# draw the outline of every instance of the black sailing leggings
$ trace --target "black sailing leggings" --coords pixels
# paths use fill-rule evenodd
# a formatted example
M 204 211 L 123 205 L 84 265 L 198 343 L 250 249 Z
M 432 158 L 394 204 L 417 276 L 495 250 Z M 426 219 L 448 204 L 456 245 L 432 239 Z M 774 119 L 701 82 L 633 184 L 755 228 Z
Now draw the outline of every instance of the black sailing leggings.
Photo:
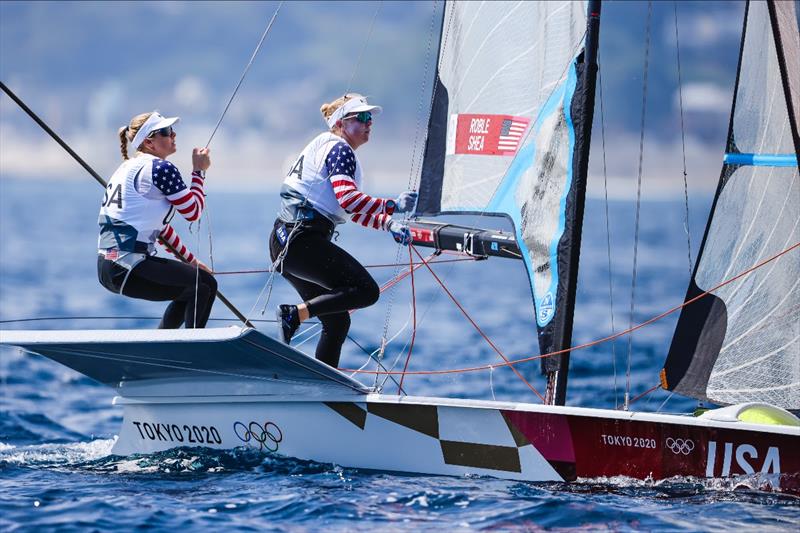
M 304 223 L 293 235 L 282 264 L 282 274 L 304 299 L 311 317 L 318 317 L 322 324 L 322 331 L 316 350 L 316 358 L 333 367 L 338 367 L 341 349 L 350 327 L 349 310 L 367 307 L 377 302 L 380 292 L 378 285 L 362 265 L 343 249 L 330 242 L 333 230 L 333 224 L 315 220 Z M 270 236 L 269 244 L 272 261 L 276 259 L 283 248 L 276 235 L 275 229 L 284 223 L 278 218 Z M 292 224 L 287 224 L 287 234 L 291 232 Z
M 200 269 L 198 278 L 197 268 L 184 263 L 158 257 L 148 256 L 134 267 L 125 283 L 122 294 L 126 296 L 152 301 L 172 301 L 168 306 L 159 325 L 159 329 L 175 329 L 185 323 L 187 328 L 205 328 L 217 291 L 217 282 L 211 274 Z M 98 276 L 101 284 L 112 292 L 118 293 L 128 271 L 124 268 L 98 255 Z M 195 299 L 197 303 L 196 317 L 197 321 L 195 325 Z M 194 297 L 197 286 L 197 298 Z

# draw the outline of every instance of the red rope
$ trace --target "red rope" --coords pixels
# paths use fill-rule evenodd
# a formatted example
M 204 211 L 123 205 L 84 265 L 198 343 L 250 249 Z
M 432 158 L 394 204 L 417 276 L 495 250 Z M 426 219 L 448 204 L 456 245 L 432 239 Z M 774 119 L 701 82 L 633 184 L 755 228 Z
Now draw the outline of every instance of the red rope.
M 413 326 L 411 339 L 408 353 L 398 387 L 398 395 L 403 390 L 402 387 L 406 373 L 411 357 L 414 345 L 417 326 L 416 306 L 415 287 L 415 283 L 413 269 L 410 267 L 412 299 L 412 306 Z M 412 247 L 409 244 L 409 265 L 413 265 Z
M 651 393 L 661 387 L 661 383 L 657 384 L 646 391 L 640 394 L 629 401 L 629 405 L 635 402 L 645 396 Z
M 250 270 L 224 271 L 215 271 L 211 273 L 214 275 L 224 275 L 245 274 L 268 273 L 273 271 L 270 269 L 254 269 Z M 431 264 L 447 263 L 468 261 L 473 262 L 477 259 L 473 257 L 465 257 L 467 258 L 444 259 L 436 261 L 431 261 Z M 376 268 L 393 267 L 406 266 L 406 263 L 395 263 L 391 264 L 381 264 L 365 265 L 364 268 Z M 412 263 L 421 266 L 421 263 Z
M 406 270 L 395 277 L 386 282 L 384 285 L 380 287 L 380 292 L 382 293 L 395 285 L 407 277 L 412 274 L 413 271 L 419 268 L 425 264 L 429 259 L 435 255 L 435 253 L 432 253 L 420 263 L 415 263 Z
M 405 373 L 411 375 L 430 375 L 471 372 L 476 371 L 491 370 L 505 366 L 511 366 L 539 359 L 583 349 L 616 339 L 624 335 L 631 333 L 663 318 L 691 304 L 721 288 L 741 278 L 788 253 L 800 246 L 799 242 L 763 261 L 733 277 L 726 280 L 706 291 L 648 320 L 628 329 L 606 337 L 565 349 L 544 354 L 501 363 L 456 369 L 427 371 L 410 371 Z M 390 374 L 398 375 L 402 372 L 339 369 L 346 372 Z
M 475 322 L 457 300 L 429 265 L 425 261 L 425 265 L 443 289 L 471 324 L 503 360 L 522 381 L 544 402 L 544 397 L 534 388 L 510 362 Z M 413 245 L 408 246 L 421 259 L 422 257 Z

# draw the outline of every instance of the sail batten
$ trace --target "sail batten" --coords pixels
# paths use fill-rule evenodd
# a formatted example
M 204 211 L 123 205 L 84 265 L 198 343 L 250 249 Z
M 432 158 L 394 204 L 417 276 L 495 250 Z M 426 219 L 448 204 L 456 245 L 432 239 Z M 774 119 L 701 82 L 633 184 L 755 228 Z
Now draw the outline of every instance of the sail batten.
M 781 166 L 798 167 L 798 156 L 795 154 L 739 153 L 726 153 L 723 160 L 724 164 L 731 165 L 771 166 Z
M 800 145 L 797 141 L 797 116 L 792 93 L 800 84 L 800 39 L 794 2 L 767 2 L 747 3 L 738 73 L 722 172 L 696 266 L 687 294 L 687 301 L 800 242 Z M 793 250 L 768 266 L 754 271 L 682 310 L 662 375 L 665 387 L 676 392 L 716 403 L 765 402 L 788 409 L 800 409 L 800 250 Z

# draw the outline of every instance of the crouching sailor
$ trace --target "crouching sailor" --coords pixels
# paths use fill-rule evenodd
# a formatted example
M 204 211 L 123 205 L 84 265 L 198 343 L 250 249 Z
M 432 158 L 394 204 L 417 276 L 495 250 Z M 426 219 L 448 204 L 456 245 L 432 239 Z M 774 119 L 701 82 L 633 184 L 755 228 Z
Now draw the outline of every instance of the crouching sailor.
M 110 291 L 131 297 L 153 301 L 171 301 L 159 325 L 163 330 L 177 328 L 185 323 L 186 328 L 205 327 L 216 295 L 217 284 L 209 269 L 189 252 L 169 223 L 176 211 L 189 222 L 198 221 L 204 207 L 203 189 L 205 172 L 210 166 L 209 149 L 194 148 L 192 156 L 193 171 L 191 187 L 187 188 L 177 168 L 165 158 L 176 152 L 174 125 L 179 121 L 178 117 L 165 118 L 156 112 L 137 115 L 119 133 L 123 162 L 109 180 L 99 213 L 100 234 L 98 241 L 98 275 L 100 283 Z M 154 256 L 156 240 L 171 245 L 186 263 Z M 132 159 L 128 159 L 127 142 L 137 151 Z
M 329 130 L 317 136 L 303 150 L 284 181 L 281 191 L 282 204 L 269 241 L 271 258 L 283 276 L 296 290 L 304 301 L 296 305 L 283 304 L 278 307 L 279 335 L 287 345 L 302 321 L 317 316 L 322 324 L 322 330 L 316 350 L 316 358 L 334 367 L 338 366 L 342 346 L 350 326 L 349 310 L 370 306 L 379 299 L 379 287 L 363 266 L 347 252 L 331 242 L 335 227 L 349 219 L 363 226 L 388 232 L 396 241 L 406 245 L 412 240 L 407 226 L 391 217 L 393 213 L 412 212 L 418 195 L 415 191 L 405 191 L 396 200 L 373 197 L 361 192 L 362 170 L 354 151 L 369 140 L 373 116 L 381 112 L 381 107 L 368 104 L 366 98 L 358 94 L 348 94 L 320 108 Z

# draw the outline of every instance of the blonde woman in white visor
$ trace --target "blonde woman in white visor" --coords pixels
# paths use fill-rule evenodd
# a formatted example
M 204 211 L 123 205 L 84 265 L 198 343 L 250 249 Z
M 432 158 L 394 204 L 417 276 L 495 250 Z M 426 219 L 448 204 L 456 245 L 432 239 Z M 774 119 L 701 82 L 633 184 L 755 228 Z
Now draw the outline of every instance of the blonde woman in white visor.
M 336 225 L 344 223 L 349 219 L 363 226 L 390 233 L 396 241 L 407 245 L 411 239 L 407 226 L 391 218 L 391 214 L 413 211 L 418 193 L 408 190 L 395 199 L 375 198 L 361 191 L 362 169 L 354 151 L 369 140 L 373 119 L 383 108 L 368 103 L 366 98 L 358 94 L 348 94 L 330 103 L 323 104 L 320 110 L 330 130 L 319 135 L 307 145 L 291 167 L 281 189 L 281 208 L 270 238 L 270 251 L 273 262 L 282 256 L 279 270 L 305 301 L 296 305 L 280 305 L 278 309 L 279 334 L 287 345 L 302 321 L 317 316 L 323 325 L 315 357 L 333 367 L 338 366 L 342 346 L 350 326 L 349 310 L 370 306 L 378 300 L 380 288 L 358 260 L 330 241 Z
M 165 158 L 176 152 L 174 125 L 179 121 L 178 117 L 163 117 L 156 111 L 138 115 L 126 126 L 119 130 L 120 146 L 123 162 L 110 178 L 102 202 L 98 221 L 100 228 L 98 243 L 98 275 L 100 283 L 110 291 L 130 297 L 154 301 L 171 301 L 158 327 L 166 329 L 179 328 L 183 323 L 188 328 L 205 327 L 217 292 L 217 282 L 205 266 L 185 247 L 169 223 L 176 211 L 189 222 L 198 220 L 204 208 L 203 185 L 206 171 L 210 165 L 209 149 L 194 148 L 192 156 L 193 169 L 190 188 L 186 186 L 177 168 Z M 171 245 L 188 264 L 155 256 L 155 244 L 157 240 Z M 128 158 L 128 142 L 135 151 L 134 158 Z

